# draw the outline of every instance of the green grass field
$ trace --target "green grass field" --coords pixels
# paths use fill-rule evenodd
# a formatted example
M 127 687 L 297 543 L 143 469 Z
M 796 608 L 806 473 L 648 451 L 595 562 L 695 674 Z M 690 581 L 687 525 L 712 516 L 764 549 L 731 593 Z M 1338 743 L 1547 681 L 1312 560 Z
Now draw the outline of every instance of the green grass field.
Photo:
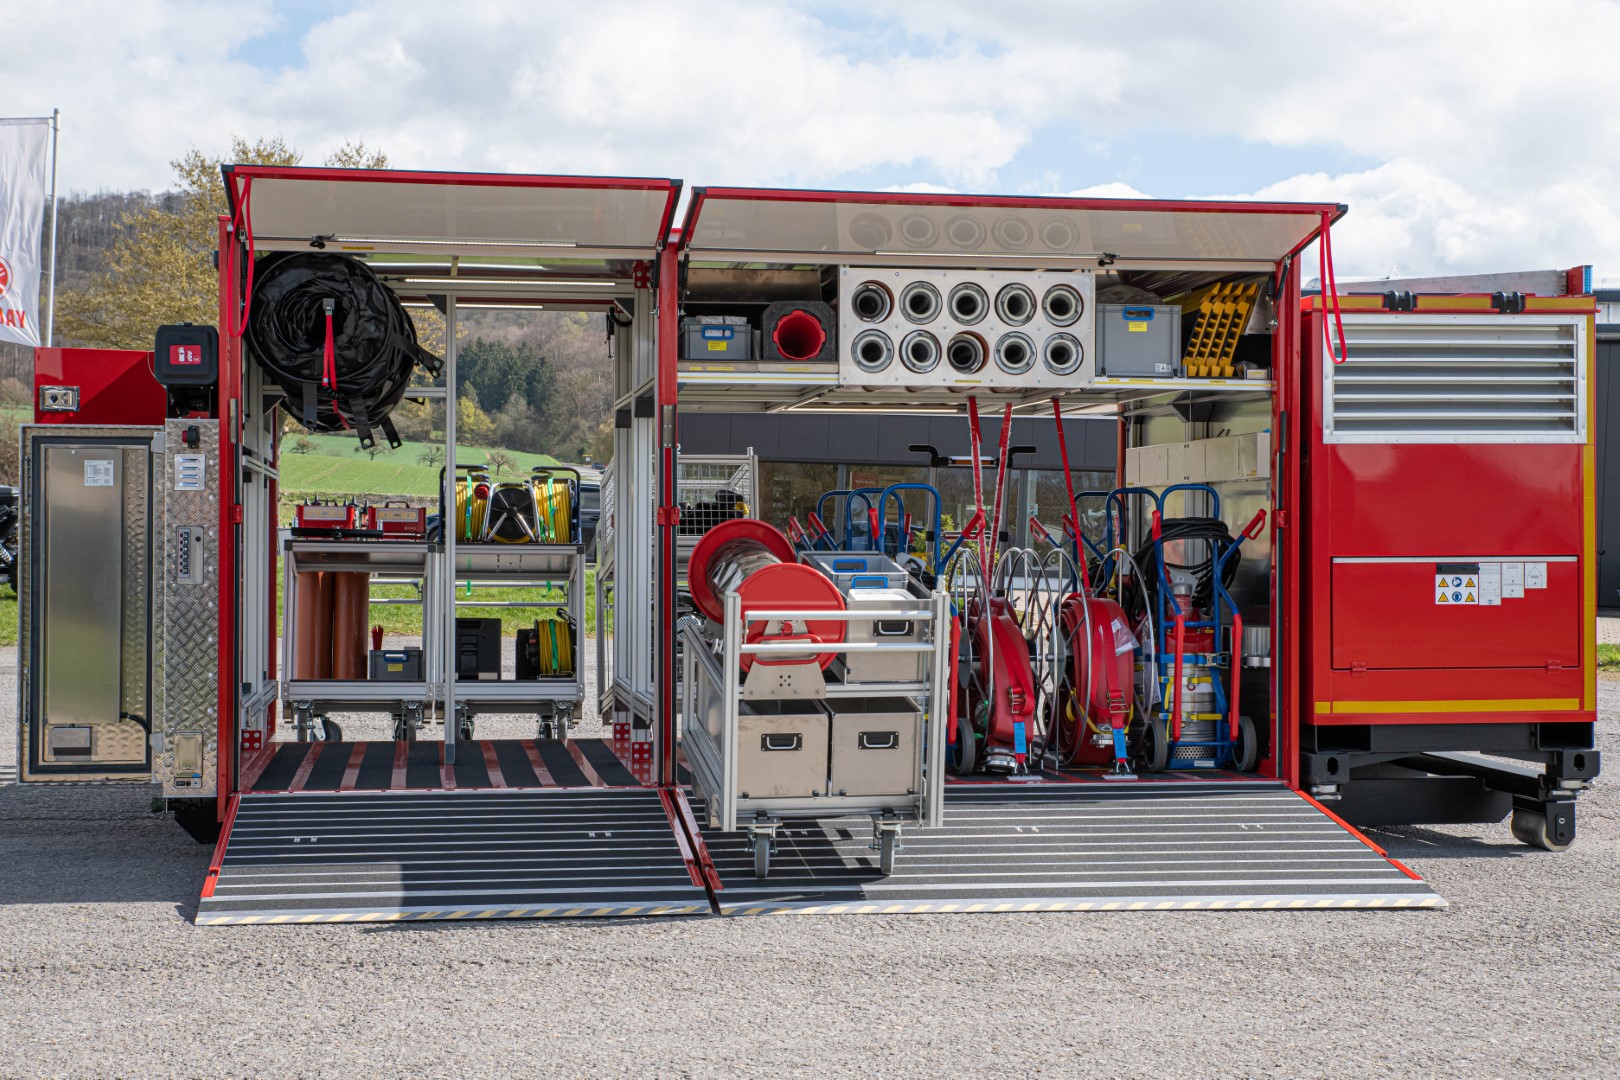
M 292 452 L 298 436 L 287 436 L 282 443 L 280 491 L 286 496 L 311 495 L 356 495 L 370 498 L 392 496 L 430 497 L 438 493 L 439 465 L 424 465 L 419 461 L 429 444 L 407 442 L 398 449 L 380 454 L 374 459 L 355 451 L 355 438 L 341 435 L 303 436 L 316 445 L 309 453 Z M 505 451 L 514 460 L 514 468 L 501 476 L 516 479 L 535 466 L 558 464 L 553 456 Z M 488 451 L 464 446 L 458 450 L 458 459 L 462 464 L 486 463 Z

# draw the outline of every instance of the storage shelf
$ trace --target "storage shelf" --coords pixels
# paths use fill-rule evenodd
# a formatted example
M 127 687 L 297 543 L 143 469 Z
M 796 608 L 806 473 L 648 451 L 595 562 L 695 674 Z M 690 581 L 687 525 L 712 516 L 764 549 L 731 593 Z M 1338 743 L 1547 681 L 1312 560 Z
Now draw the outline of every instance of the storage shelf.
M 378 573 L 410 573 L 418 575 L 424 570 L 429 555 L 440 548 L 438 544 L 421 541 L 364 539 L 334 540 L 293 538 L 285 541 L 284 549 L 290 559 L 295 560 L 300 570 L 345 570 Z
M 428 701 L 430 692 L 425 681 L 352 680 L 285 680 L 283 684 L 282 698 L 284 702 L 307 701 L 315 703 L 318 708 L 327 708 L 341 711 L 350 707 L 355 711 L 367 711 L 381 705 L 396 705 L 404 701 Z
M 499 681 L 457 680 L 455 687 L 456 701 L 475 711 L 491 711 L 490 707 L 535 706 L 557 703 L 577 703 L 583 700 L 582 685 L 571 676 L 531 680 L 503 680 Z
M 454 573 L 458 579 L 468 575 L 514 575 L 549 576 L 561 578 L 572 576 L 576 562 L 584 557 L 584 545 L 500 544 L 457 543 L 455 551 Z

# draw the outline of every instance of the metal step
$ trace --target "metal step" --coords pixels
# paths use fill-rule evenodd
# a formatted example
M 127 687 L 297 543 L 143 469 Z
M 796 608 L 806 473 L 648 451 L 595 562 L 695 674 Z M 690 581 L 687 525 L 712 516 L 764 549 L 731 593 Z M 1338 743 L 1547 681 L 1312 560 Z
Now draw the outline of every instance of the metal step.
M 703 829 L 703 839 L 722 883 L 715 900 L 723 915 L 1128 910 L 1364 908 L 1433 908 L 1445 904 L 1426 884 L 1311 802 L 1279 783 L 1138 782 L 1125 784 L 953 785 L 947 789 L 944 825 L 933 829 L 907 828 L 892 876 L 879 875 L 869 818 L 824 819 L 783 826 L 767 880 L 756 879 L 745 835 Z M 700 821 L 706 810 L 693 806 Z
M 686 838 L 672 820 L 659 790 L 597 789 L 508 792 L 285 793 L 241 795 L 220 844 L 195 919 L 198 925 L 652 915 L 712 914 L 709 893 L 691 869 Z

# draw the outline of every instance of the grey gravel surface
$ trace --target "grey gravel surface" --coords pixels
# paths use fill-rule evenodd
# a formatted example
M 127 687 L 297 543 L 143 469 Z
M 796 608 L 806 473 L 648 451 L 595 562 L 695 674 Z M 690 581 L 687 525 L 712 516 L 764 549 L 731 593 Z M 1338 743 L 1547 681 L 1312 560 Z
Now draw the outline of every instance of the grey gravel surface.
M 1610 780 L 1581 800 L 1581 838 L 1570 852 L 1552 855 L 1517 846 L 1504 826 L 1382 830 L 1376 838 L 1430 880 L 1452 904 L 1446 911 L 981 915 L 198 928 L 189 922 L 209 853 L 147 807 L 148 789 L 0 787 L 0 1076 L 249 1075 L 884 1076 L 1162 1075 L 1167 1076 L 1615 1076 L 1620 1042 L 1620 784 Z M 1620 682 L 1602 687 L 1603 748 L 1620 769 Z M 0 652 L 0 701 L 15 701 L 15 650 Z

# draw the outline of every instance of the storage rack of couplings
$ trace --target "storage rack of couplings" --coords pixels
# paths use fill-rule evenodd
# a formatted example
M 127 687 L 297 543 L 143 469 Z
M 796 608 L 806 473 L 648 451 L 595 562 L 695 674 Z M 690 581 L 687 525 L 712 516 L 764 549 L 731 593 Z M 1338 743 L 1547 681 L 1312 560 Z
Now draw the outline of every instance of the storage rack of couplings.
M 294 537 L 283 540 L 283 652 L 286 660 L 280 693 L 293 717 L 297 741 L 343 738 L 340 730 L 327 718 L 330 713 L 387 713 L 395 719 L 394 738 L 413 740 L 426 724 L 438 718 L 438 689 L 444 684 L 441 610 L 435 590 L 424 586 L 439 574 L 443 558 L 443 544 L 425 540 Z M 300 606 L 315 602 L 315 594 L 299 585 L 321 575 L 365 575 L 363 592 L 367 608 L 378 601 L 370 597 L 370 586 L 380 580 L 416 585 L 421 597 L 423 642 L 414 678 L 370 679 L 365 671 L 350 672 L 356 677 L 344 678 L 324 664 L 325 673 L 315 678 L 303 658 L 309 650 L 334 648 L 329 626 L 316 629 L 317 620 Z M 357 657 L 367 656 L 365 642 L 350 642 Z M 370 619 L 361 618 L 357 627 L 363 634 Z
M 584 701 L 583 648 L 585 635 L 586 551 L 580 533 L 576 470 L 564 467 L 534 469 L 529 480 L 497 483 L 487 500 L 478 539 L 457 538 L 453 570 L 456 609 L 532 610 L 552 613 L 538 620 L 536 649 L 552 649 L 547 666 L 556 669 L 531 677 L 507 678 L 504 671 L 457 675 L 455 730 L 459 738 L 473 738 L 475 718 L 481 714 L 533 713 L 541 738 L 566 739 Z M 575 485 L 566 501 L 566 527 L 551 520 L 555 509 L 548 484 L 564 473 L 573 477 Z M 492 515 L 502 513 L 497 501 L 504 487 L 525 493 L 525 501 L 513 507 L 508 541 L 496 539 L 504 529 Z M 542 599 L 492 600 L 477 597 L 478 590 L 546 589 Z M 561 630 L 558 646 L 551 646 L 551 636 Z M 534 509 L 532 518 L 517 509 Z

